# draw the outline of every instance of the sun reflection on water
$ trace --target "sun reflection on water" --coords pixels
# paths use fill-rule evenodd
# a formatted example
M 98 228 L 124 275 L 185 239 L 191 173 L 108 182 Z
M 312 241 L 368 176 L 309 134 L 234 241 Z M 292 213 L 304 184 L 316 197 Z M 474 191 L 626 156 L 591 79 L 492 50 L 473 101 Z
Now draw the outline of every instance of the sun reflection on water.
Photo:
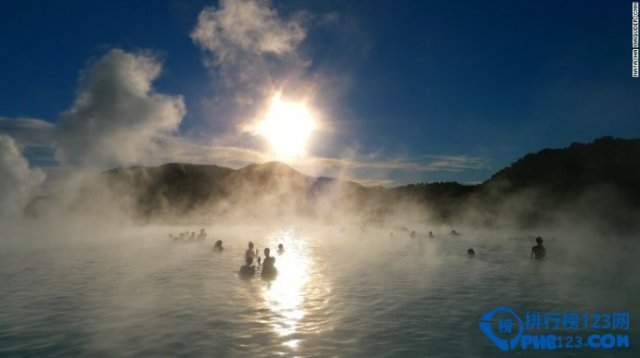
M 269 241 L 274 243 L 271 247 L 275 248 L 278 244 L 283 243 L 285 251 L 279 255 L 276 250 L 272 250 L 273 255 L 276 259 L 275 264 L 279 274 L 276 279 L 265 286 L 263 291 L 265 302 L 274 316 L 270 323 L 274 332 L 286 341 L 282 344 L 292 349 L 297 349 L 300 341 L 296 335 L 300 330 L 300 326 L 306 313 L 304 304 L 311 278 L 309 273 L 313 263 L 309 250 L 308 242 L 304 239 L 294 230 L 285 230 L 275 234 Z

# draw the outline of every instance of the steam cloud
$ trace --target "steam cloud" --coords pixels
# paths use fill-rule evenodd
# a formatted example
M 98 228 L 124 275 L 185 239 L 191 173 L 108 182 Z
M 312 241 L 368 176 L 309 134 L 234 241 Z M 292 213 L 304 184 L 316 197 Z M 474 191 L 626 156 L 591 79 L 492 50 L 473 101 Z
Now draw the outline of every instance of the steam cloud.
M 3 132 L 9 135 L 21 146 L 50 146 L 54 129 L 54 125 L 41 119 L 31 118 L 12 118 L 0 117 L 0 132 Z
M 35 189 L 41 185 L 45 178 L 45 174 L 39 169 L 31 169 L 19 149 L 14 139 L 7 135 L 0 134 L 0 199 L 0 218 L 19 214 Z
M 218 64 L 228 65 L 237 61 L 246 54 L 271 54 L 279 56 L 284 56 L 294 54 L 297 46 L 305 38 L 306 32 L 299 20 L 285 21 L 279 18 L 275 10 L 271 8 L 268 0 L 223 0 L 219 9 L 212 7 L 205 8 L 199 15 L 198 23 L 192 34 L 193 40 L 203 48 L 214 53 Z
M 91 166 L 128 164 L 137 163 L 152 156 L 161 146 L 162 141 L 176 130 L 185 113 L 185 106 L 182 96 L 171 96 L 155 93 L 150 85 L 159 75 L 162 67 L 158 59 L 147 53 L 131 54 L 118 49 L 113 49 L 88 68 L 83 75 L 79 92 L 71 109 L 62 114 L 55 134 L 57 159 L 66 164 Z
M 264 100 L 266 96 L 271 96 L 275 85 L 280 86 L 286 77 L 292 83 L 296 77 L 301 76 L 301 70 L 305 68 L 306 64 L 298 50 L 300 43 L 305 39 L 307 30 L 304 25 L 304 13 L 298 13 L 287 20 L 281 17 L 268 0 L 222 0 L 218 8 L 208 6 L 199 15 L 198 22 L 191 35 L 193 42 L 205 51 L 205 64 L 212 69 L 214 74 L 222 78 L 225 89 L 237 105 L 254 105 Z

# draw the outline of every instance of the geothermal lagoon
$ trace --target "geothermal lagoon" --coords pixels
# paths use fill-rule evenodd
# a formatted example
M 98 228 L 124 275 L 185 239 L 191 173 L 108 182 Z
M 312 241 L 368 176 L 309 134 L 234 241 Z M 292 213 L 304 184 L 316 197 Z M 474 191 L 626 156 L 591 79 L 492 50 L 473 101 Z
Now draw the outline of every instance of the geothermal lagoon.
M 506 306 L 523 315 L 525 311 L 630 312 L 630 347 L 610 350 L 566 349 L 554 352 L 572 356 L 600 356 L 604 353 L 636 356 L 640 290 L 637 272 L 638 243 L 624 238 L 591 238 L 555 233 L 544 236 L 548 257 L 542 261 L 529 259 L 533 236 L 527 233 L 473 231 L 457 228 L 461 236 L 448 235 L 450 228 L 416 227 L 413 239 L 405 228 L 325 225 L 207 226 L 208 238 L 200 242 L 174 242 L 167 234 L 201 227 L 154 226 L 114 230 L 99 226 L 50 229 L 46 235 L 37 227 L 27 225 L 7 231 L 0 253 L 0 356 L 319 356 L 498 356 L 501 352 L 478 327 L 481 316 L 497 306 Z M 249 240 L 261 251 L 270 246 L 280 275 L 274 281 L 242 280 L 236 276 Z M 545 352 L 516 350 L 506 354 L 532 356 Z M 224 241 L 224 252 L 213 252 L 215 240 Z M 275 249 L 282 242 L 286 251 L 279 256 Z M 474 258 L 466 257 L 469 246 L 477 252 Z M 428 238 L 428 229 L 433 230 L 435 238 Z

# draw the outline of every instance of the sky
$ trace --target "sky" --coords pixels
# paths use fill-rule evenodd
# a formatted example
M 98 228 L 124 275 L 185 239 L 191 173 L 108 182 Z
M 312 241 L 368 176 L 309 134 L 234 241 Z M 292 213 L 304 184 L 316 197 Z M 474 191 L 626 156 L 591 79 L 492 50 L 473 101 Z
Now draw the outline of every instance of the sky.
M 631 1 L 358 1 L 246 0 L 200 1 L 9 1 L 0 2 L 0 130 L 7 163 L 24 162 L 50 176 L 65 170 L 185 162 L 215 164 L 237 168 L 251 163 L 282 160 L 306 174 L 334 176 L 373 185 L 397 185 L 415 182 L 455 181 L 478 184 L 527 153 L 589 141 L 605 135 L 624 138 L 640 138 L 640 80 L 631 77 Z M 302 152 L 293 157 L 281 158 L 256 126 L 269 110 L 277 94 L 289 103 L 304 105 L 316 123 Z M 282 135 L 303 137 L 290 131 Z

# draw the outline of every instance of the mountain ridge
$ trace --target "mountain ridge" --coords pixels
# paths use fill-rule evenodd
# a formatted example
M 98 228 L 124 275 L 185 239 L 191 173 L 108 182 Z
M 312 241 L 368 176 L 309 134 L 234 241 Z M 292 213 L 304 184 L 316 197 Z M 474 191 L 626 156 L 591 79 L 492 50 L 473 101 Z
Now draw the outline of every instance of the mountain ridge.
M 521 227 L 553 222 L 560 214 L 572 213 L 574 217 L 604 218 L 618 225 L 628 226 L 640 221 L 636 215 L 640 210 L 640 139 L 621 139 L 603 136 L 590 143 L 573 143 L 567 147 L 558 149 L 545 149 L 524 156 L 494 174 L 481 184 L 465 185 L 453 182 L 416 183 L 389 188 L 363 186 L 355 182 L 333 178 L 308 176 L 281 162 L 250 164 L 236 170 L 213 164 L 169 163 L 153 167 L 136 166 L 110 169 L 100 175 L 101 181 L 118 197 L 131 199 L 130 205 L 135 216 L 150 220 L 188 215 L 198 212 L 208 217 L 223 217 L 241 209 L 248 217 L 300 215 L 310 217 L 347 215 L 356 212 L 366 220 L 384 220 L 385 216 L 408 205 L 417 210 L 421 208 L 427 211 L 430 220 L 445 223 L 459 222 L 471 218 L 480 225 L 492 226 L 499 225 L 504 217 L 512 218 Z M 94 189 L 89 186 L 85 191 L 89 193 Z

